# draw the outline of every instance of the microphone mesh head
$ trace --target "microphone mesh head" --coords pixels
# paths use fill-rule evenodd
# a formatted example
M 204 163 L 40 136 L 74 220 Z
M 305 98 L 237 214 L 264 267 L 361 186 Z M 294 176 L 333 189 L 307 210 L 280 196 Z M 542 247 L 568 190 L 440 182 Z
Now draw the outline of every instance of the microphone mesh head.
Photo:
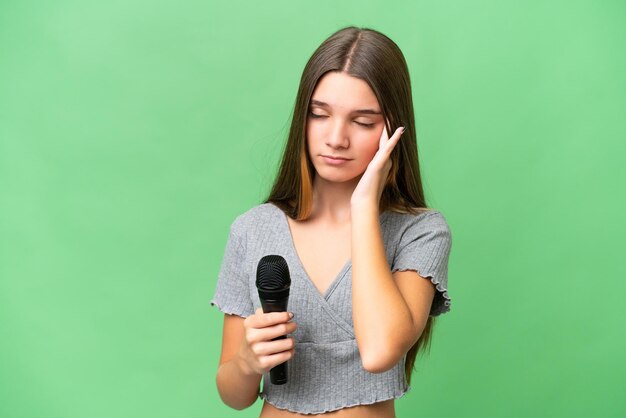
M 257 288 L 268 290 L 278 290 L 290 287 L 290 274 L 286 260 L 281 255 L 268 255 L 261 258 L 257 267 L 256 284 Z

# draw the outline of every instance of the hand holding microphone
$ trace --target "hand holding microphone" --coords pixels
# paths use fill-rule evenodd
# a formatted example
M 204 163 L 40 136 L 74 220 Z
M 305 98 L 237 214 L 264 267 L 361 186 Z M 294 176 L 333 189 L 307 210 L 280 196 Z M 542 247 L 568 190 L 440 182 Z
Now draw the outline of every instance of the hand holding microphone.
M 258 263 L 256 283 L 262 307 L 258 309 L 255 313 L 244 320 L 245 333 L 240 352 L 241 357 L 252 372 L 260 374 L 270 372 L 270 381 L 274 384 L 283 384 L 287 382 L 287 361 L 293 357 L 294 353 L 295 342 L 293 338 L 286 338 L 286 334 L 293 333 L 297 327 L 294 322 L 290 322 L 292 316 L 287 312 L 287 306 L 291 281 L 287 264 L 283 257 L 276 255 L 269 255 L 262 258 Z
M 276 366 L 281 364 L 292 358 L 294 354 L 295 342 L 293 338 L 285 338 L 285 334 L 293 333 L 297 327 L 295 322 L 289 322 L 291 318 L 287 312 L 282 312 L 264 313 L 260 307 L 255 313 L 244 320 L 245 334 L 240 351 L 240 355 L 243 359 L 250 370 L 253 372 L 261 375 L 266 373 Z M 282 336 L 282 339 L 275 339 Z

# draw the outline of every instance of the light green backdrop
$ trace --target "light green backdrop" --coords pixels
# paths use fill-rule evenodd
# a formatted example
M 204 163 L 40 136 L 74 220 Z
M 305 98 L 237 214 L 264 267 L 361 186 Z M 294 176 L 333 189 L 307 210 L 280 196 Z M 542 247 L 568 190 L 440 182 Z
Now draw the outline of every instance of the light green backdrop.
M 625 417 L 626 368 L 624 239 L 626 123 L 626 7 L 623 1 L 345 1 L 217 2 L 195 1 L 1 1 L 0 6 L 0 417 L 67 418 L 258 417 L 260 402 L 241 413 L 221 404 L 214 383 L 220 346 L 222 316 L 210 303 L 230 223 L 239 214 L 261 201 L 269 189 L 284 140 L 302 69 L 316 46 L 335 30 L 350 24 L 376 28 L 397 41 L 411 70 L 421 163 L 428 202 L 445 214 L 454 235 L 448 277 L 453 310 L 438 320 L 431 355 L 419 359 L 413 389 L 397 403 L 398 417 Z

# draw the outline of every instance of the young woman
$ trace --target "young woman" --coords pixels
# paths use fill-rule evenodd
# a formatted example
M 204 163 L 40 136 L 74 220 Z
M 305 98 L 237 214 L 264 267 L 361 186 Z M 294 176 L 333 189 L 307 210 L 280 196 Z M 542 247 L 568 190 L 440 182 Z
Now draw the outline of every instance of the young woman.
M 410 82 L 406 63 L 398 46 L 386 36 L 372 29 L 348 27 L 334 33 L 318 47 L 306 65 L 300 82 L 291 127 L 279 172 L 267 200 L 236 218 L 232 225 L 212 304 L 225 312 L 221 359 L 216 382 L 222 401 L 238 410 L 252 405 L 259 395 L 264 401 L 261 417 L 291 417 L 314 413 L 340 417 L 395 417 L 394 400 L 406 393 L 418 349 L 429 346 L 434 317 L 450 310 L 450 299 L 447 292 L 447 270 L 452 238 L 443 214 L 426 206 L 419 169 Z M 255 284 L 257 263 L 263 255 L 278 254 L 286 259 L 292 277 L 288 312 L 263 314 Z M 270 384 L 269 369 L 287 361 L 288 381 L 285 385 Z M 285 334 L 289 338 L 273 340 Z

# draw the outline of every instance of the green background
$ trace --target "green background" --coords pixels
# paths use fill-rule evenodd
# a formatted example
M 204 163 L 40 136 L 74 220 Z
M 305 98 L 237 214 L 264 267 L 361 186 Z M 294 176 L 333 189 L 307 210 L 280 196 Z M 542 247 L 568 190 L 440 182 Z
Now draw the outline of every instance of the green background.
M 0 1 L 0 417 L 75 418 L 148 417 L 256 417 L 262 403 L 240 412 L 222 405 L 215 386 L 223 315 L 210 304 L 230 224 L 236 216 L 262 201 L 273 178 L 286 135 L 301 72 L 316 47 L 335 30 L 347 25 L 371 27 L 390 36 L 403 50 L 411 72 L 421 165 L 428 203 L 444 213 L 454 235 L 448 274 L 452 311 L 438 319 L 430 356 L 419 357 L 412 390 L 397 402 L 398 417 L 625 417 L 626 367 L 624 238 L 626 123 L 626 4 L 622 1 L 317 1 L 243 2 L 170 1 Z

